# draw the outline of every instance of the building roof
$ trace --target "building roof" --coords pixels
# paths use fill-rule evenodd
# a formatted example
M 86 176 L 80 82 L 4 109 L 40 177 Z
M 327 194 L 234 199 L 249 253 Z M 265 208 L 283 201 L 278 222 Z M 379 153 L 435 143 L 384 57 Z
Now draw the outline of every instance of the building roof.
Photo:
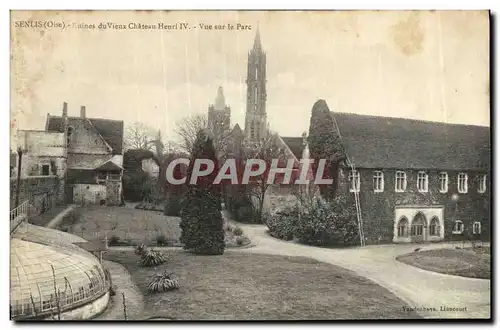
M 299 161 L 302 158 L 303 144 L 303 138 L 301 137 L 281 137 L 284 143 L 288 146 L 290 150 Z
M 348 157 L 356 167 L 375 168 L 396 168 L 466 170 L 487 170 L 490 165 L 490 128 L 482 126 L 451 124 L 410 119 L 330 112 L 340 131 L 342 142 Z
M 77 121 L 88 120 L 95 128 L 105 141 L 112 149 L 114 154 L 122 154 L 123 150 L 124 121 L 96 118 L 68 117 L 69 125 Z M 46 126 L 48 132 L 63 132 L 64 128 L 63 117 L 48 115 Z

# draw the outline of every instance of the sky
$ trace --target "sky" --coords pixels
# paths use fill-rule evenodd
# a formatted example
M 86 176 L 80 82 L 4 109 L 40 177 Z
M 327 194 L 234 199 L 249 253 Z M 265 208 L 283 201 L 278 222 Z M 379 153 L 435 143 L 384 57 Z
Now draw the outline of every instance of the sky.
M 324 99 L 333 111 L 489 126 L 490 121 L 489 86 L 489 17 L 486 11 L 418 11 L 252 12 L 231 12 L 93 11 L 28 12 L 12 11 L 11 16 L 11 126 L 21 129 L 44 129 L 47 113 L 60 116 L 63 102 L 68 102 L 69 115 L 78 116 L 81 104 L 86 106 L 87 117 L 123 120 L 126 126 L 138 121 L 160 130 L 167 139 L 176 140 L 175 124 L 190 114 L 204 114 L 215 99 L 218 86 L 223 87 L 226 100 L 232 111 L 231 124 L 244 125 L 246 85 L 247 54 L 252 47 L 257 27 L 260 31 L 262 46 L 267 55 L 267 114 L 271 129 L 283 136 L 299 136 L 308 129 L 312 106 L 317 99 Z M 189 30 L 166 30 L 98 29 L 99 24 L 151 24 L 157 26 L 159 22 L 166 24 L 189 23 Z M 66 28 L 33 28 L 19 27 L 21 21 L 28 20 L 65 24 Z M 225 26 L 224 30 L 203 30 L 199 24 Z M 78 29 L 69 27 L 73 24 L 95 24 L 95 29 Z M 238 23 L 251 29 L 235 29 Z M 233 30 L 226 29 L 228 24 L 235 25 Z

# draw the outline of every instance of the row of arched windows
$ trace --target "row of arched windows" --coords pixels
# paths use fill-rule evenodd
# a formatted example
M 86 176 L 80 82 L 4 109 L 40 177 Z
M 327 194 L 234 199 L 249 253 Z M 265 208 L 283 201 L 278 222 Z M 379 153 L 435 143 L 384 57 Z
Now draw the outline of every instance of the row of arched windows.
M 422 236 L 426 225 L 425 220 L 417 215 L 412 223 L 411 228 L 410 228 L 408 219 L 405 217 L 401 218 L 398 223 L 398 237 L 408 237 L 410 233 L 412 237 L 413 236 Z M 439 221 L 438 217 L 434 216 L 430 221 L 429 230 L 429 236 L 440 236 L 440 228 Z

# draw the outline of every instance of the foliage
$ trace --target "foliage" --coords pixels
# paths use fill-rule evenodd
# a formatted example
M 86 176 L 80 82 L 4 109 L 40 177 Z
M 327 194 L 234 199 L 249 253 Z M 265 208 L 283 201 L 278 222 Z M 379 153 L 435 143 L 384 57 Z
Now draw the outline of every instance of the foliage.
M 168 257 L 164 254 L 159 251 L 152 249 L 148 249 L 143 252 L 141 256 L 141 260 L 140 261 L 142 265 L 147 267 L 156 266 L 164 263 L 168 261 Z
M 161 234 L 157 236 L 156 239 L 157 246 L 168 246 L 168 241 L 165 235 Z
M 155 138 L 155 133 L 154 129 L 142 123 L 138 122 L 134 122 L 134 123 L 126 127 L 125 131 L 124 144 L 126 150 L 131 149 L 153 150 L 153 142 Z
M 193 147 L 192 155 L 187 180 L 190 181 L 193 171 L 194 159 L 211 159 L 215 164 L 214 171 L 209 175 L 199 178 L 197 183 L 188 185 L 186 196 L 181 215 L 181 221 L 180 226 L 182 231 L 180 240 L 186 250 L 192 250 L 196 253 L 203 254 L 215 255 L 224 253 L 225 246 L 223 225 L 223 221 L 221 213 L 220 192 L 220 186 L 212 184 L 218 172 L 218 168 L 216 156 L 211 137 L 204 131 L 200 131 Z
M 323 176 L 324 179 L 333 179 L 333 184 L 327 185 L 319 185 L 320 192 L 323 197 L 329 199 L 335 195 L 337 185 L 339 164 L 344 159 L 344 154 L 334 120 L 326 103 L 324 100 L 318 100 L 313 106 L 311 115 L 308 139 L 308 143 L 310 152 L 310 158 L 315 160 L 311 167 L 315 176 L 317 172 L 319 162 L 322 158 L 326 160 Z
M 271 235 L 286 240 L 296 239 L 300 242 L 306 244 L 320 246 L 347 246 L 359 244 L 359 237 L 355 206 L 353 202 L 347 199 L 343 196 L 337 196 L 328 202 L 319 197 L 308 200 L 300 198 L 294 206 L 285 208 L 270 217 L 267 224 Z
M 118 236 L 114 235 L 109 239 L 108 245 L 111 246 L 116 246 L 120 245 L 120 242 L 121 240 Z
M 173 290 L 179 288 L 179 285 L 178 280 L 172 277 L 172 273 L 167 273 L 169 272 L 165 271 L 164 272 L 160 274 L 156 274 L 149 284 L 148 287 L 148 291 L 151 292 L 164 292 Z
M 237 245 L 239 246 L 243 245 L 244 241 L 245 240 L 241 237 L 238 237 L 236 240 Z
M 239 227 L 237 227 L 233 229 L 233 233 L 235 236 L 239 236 L 243 235 L 243 230 Z
M 180 121 L 176 123 L 175 131 L 180 138 L 181 142 L 179 143 L 179 147 L 186 152 L 191 153 L 193 149 L 197 136 L 198 132 L 203 131 L 208 132 L 209 128 L 207 115 L 192 115 L 184 118 Z M 212 141 L 214 149 L 219 153 L 224 153 L 227 148 L 226 144 L 227 140 L 225 139 L 228 137 L 223 134 L 225 132 L 217 132 L 212 130 L 211 132 Z
M 146 245 L 143 243 L 141 243 L 135 247 L 134 253 L 137 255 L 142 255 L 146 250 Z

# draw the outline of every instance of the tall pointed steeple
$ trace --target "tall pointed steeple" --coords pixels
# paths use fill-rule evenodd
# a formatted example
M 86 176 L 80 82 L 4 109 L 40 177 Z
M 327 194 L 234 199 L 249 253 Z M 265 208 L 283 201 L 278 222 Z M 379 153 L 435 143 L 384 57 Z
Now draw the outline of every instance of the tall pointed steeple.
M 256 51 L 261 51 L 262 49 L 261 43 L 260 36 L 259 26 L 257 26 L 257 29 L 254 41 L 253 49 Z
M 268 132 L 267 126 L 266 103 L 267 96 L 266 89 L 266 53 L 263 51 L 261 43 L 259 27 L 257 27 L 253 48 L 248 52 L 248 67 L 246 83 L 247 83 L 247 101 L 245 121 L 245 135 L 247 140 L 254 142 L 266 137 Z
M 226 106 L 225 98 L 223 93 L 223 89 L 222 86 L 219 86 L 216 97 L 214 106 L 216 110 L 224 110 Z

